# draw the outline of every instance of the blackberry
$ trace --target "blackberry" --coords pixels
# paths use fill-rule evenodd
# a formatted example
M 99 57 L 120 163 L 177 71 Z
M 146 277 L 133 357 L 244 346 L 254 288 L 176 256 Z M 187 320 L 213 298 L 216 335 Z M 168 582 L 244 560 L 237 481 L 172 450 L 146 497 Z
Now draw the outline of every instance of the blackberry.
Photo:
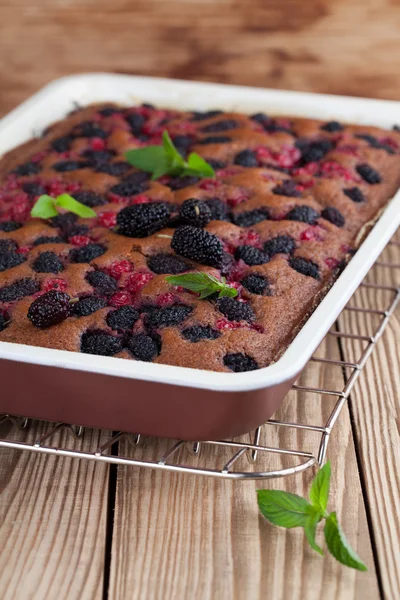
M 36 174 L 40 172 L 41 171 L 41 167 L 37 163 L 31 162 L 27 162 L 15 168 L 13 172 L 14 173 L 18 176 L 27 176 Z
M 217 144 L 228 143 L 232 141 L 230 137 L 226 136 L 208 136 L 208 137 L 197 140 L 196 143 L 197 144 L 205 145 L 210 144 Z
M 230 297 L 223 297 L 216 300 L 216 305 L 218 309 L 228 320 L 233 321 L 252 321 L 255 319 L 255 315 L 250 305 Z
M 58 172 L 69 172 L 85 168 L 89 166 L 87 162 L 82 161 L 78 161 L 71 160 L 67 161 L 61 161 L 56 163 L 52 165 L 52 168 Z
M 175 191 L 191 186 L 196 185 L 200 180 L 200 178 L 195 176 L 185 176 L 181 177 L 174 177 L 170 179 L 166 185 Z
M 23 255 L 12 252 L 14 251 L 8 252 L 3 252 L 0 246 L 0 272 L 2 272 L 19 265 L 23 263 L 26 259 Z
M 241 372 L 252 371 L 258 369 L 259 367 L 257 363 L 253 358 L 246 354 L 240 352 L 238 353 L 234 353 L 226 354 L 223 359 L 224 365 L 234 372 Z
M 52 218 L 51 221 L 52 225 L 61 229 L 64 231 L 68 231 L 76 222 L 78 218 L 74 213 L 68 212 L 69 213 L 60 214 Z
M 83 353 L 106 356 L 112 356 L 121 351 L 123 347 L 121 339 L 101 330 L 96 330 L 94 331 L 86 331 L 81 338 L 81 352 Z
M 240 124 L 236 120 L 230 119 L 225 119 L 212 123 L 201 128 L 200 131 L 206 133 L 215 133 L 227 131 L 238 128 Z
M 139 320 L 140 314 L 131 306 L 123 306 L 113 311 L 109 312 L 106 318 L 107 325 L 113 330 L 122 331 L 132 329 L 133 325 Z
M 185 225 L 176 229 L 171 244 L 172 249 L 179 255 L 206 265 L 212 266 L 217 268 L 221 266 L 224 254 L 222 242 L 214 235 L 206 231 L 189 225 Z
M 9 239 L 0 239 L 0 255 L 6 253 L 12 253 L 16 251 L 18 246 L 17 247 L 17 243 L 13 240 Z
M 24 192 L 30 195 L 35 196 L 39 196 L 46 193 L 46 191 L 45 187 L 38 183 L 30 181 L 23 183 L 22 188 Z
M 158 202 L 152 202 L 154 203 L 140 204 L 126 207 L 119 212 L 117 216 L 117 224 L 119 228 L 118 232 L 123 235 L 130 237 L 135 237 L 142 238 L 153 234 L 167 225 L 170 215 L 170 211 L 169 207 L 166 203 Z
M 91 271 L 86 275 L 86 279 L 91 286 L 96 289 L 97 293 L 102 296 L 111 296 L 115 292 L 117 288 L 117 284 L 114 278 L 107 274 L 102 271 Z
M 6 327 L 8 323 L 8 320 L 5 314 L 1 312 L 0 313 L 0 332 L 4 330 Z
M 193 307 L 178 305 L 177 306 L 173 306 L 158 308 L 154 308 L 146 315 L 145 324 L 151 328 L 155 328 L 177 326 L 186 319 L 193 310 Z
M 223 201 L 216 197 L 212 198 L 204 199 L 203 202 L 205 202 L 209 208 L 211 212 L 211 220 L 228 220 L 228 210 L 227 206 Z
M 250 227 L 269 218 L 268 208 L 258 208 L 251 211 L 247 211 L 238 213 L 232 213 L 232 220 L 234 224 L 240 227 Z
M 74 135 L 81 137 L 91 138 L 96 137 L 104 139 L 108 137 L 108 133 L 94 122 L 88 121 L 87 122 L 83 122 L 77 125 L 74 129 Z
M 258 123 L 262 125 L 271 119 L 270 118 L 270 117 L 264 113 L 260 113 L 253 114 L 250 118 Z
M 343 126 L 340 122 L 336 121 L 329 121 L 319 128 L 323 130 L 331 133 L 341 131 L 345 128 Z
M 89 296 L 78 299 L 80 300 L 72 305 L 72 311 L 75 316 L 79 317 L 88 316 L 93 313 L 107 306 L 107 302 L 105 299 L 94 296 Z
M 13 221 L 3 221 L 5 222 L 0 222 L 0 231 L 2 231 L 8 233 L 12 232 L 21 228 L 23 224 Z
M 41 273 L 52 273 L 56 274 L 64 270 L 64 267 L 62 262 L 58 255 L 51 251 L 47 251 L 40 254 L 34 261 L 32 265 L 32 269 L 36 272 Z
M 130 337 L 127 342 L 127 347 L 136 359 L 140 361 L 148 362 L 152 362 L 160 352 L 160 344 L 157 343 L 156 340 L 149 336 L 144 334 L 138 334 Z
M 357 203 L 364 202 L 366 199 L 363 193 L 360 188 L 356 187 L 351 188 L 343 189 L 344 194 L 349 197 L 352 201 Z
M 312 261 L 301 257 L 293 257 L 289 259 L 289 264 L 291 268 L 300 273 L 306 276 L 312 277 L 318 281 L 320 278 L 319 266 Z
M 107 200 L 102 196 L 92 191 L 86 190 L 82 190 L 74 193 L 74 198 L 79 202 L 91 208 L 103 205 L 107 203 Z
M 246 167 L 258 167 L 258 161 L 256 153 L 250 149 L 246 149 L 236 154 L 234 159 L 234 163 L 241 166 Z
M 222 334 L 218 331 L 213 329 L 209 326 L 201 326 L 197 325 L 186 329 L 182 331 L 182 336 L 187 340 L 193 343 L 205 340 L 215 340 Z
M 42 244 L 59 243 L 64 243 L 64 240 L 59 236 L 41 236 L 33 242 L 33 246 L 37 246 Z
M 334 148 L 334 144 L 330 140 L 326 139 L 312 142 L 306 145 L 304 149 L 301 149 L 301 160 L 302 164 L 307 164 L 307 163 L 320 161 L 326 154 Z
M 386 144 L 382 143 L 376 138 L 372 135 L 368 134 L 356 134 L 355 136 L 356 138 L 365 140 L 369 145 L 371 147 L 377 149 L 381 149 L 385 150 L 388 154 L 394 154 L 395 152 L 392 147 Z
M 306 205 L 300 205 L 302 206 L 297 206 L 292 209 L 286 216 L 286 220 L 298 221 L 310 224 L 311 225 L 315 225 L 320 215 L 315 209 Z
M 270 257 L 261 250 L 252 246 L 248 245 L 244 245 L 238 247 L 235 252 L 235 256 L 236 260 L 243 260 L 247 265 L 252 266 L 264 264 L 268 262 Z
M 145 191 L 148 189 L 148 183 L 149 175 L 146 173 L 137 172 L 132 174 L 123 180 L 122 182 L 111 187 L 110 192 L 123 197 L 136 195 Z
M 102 255 L 106 252 L 106 248 L 100 244 L 92 243 L 82 247 L 74 248 L 70 251 L 69 256 L 71 262 L 76 263 L 88 263 L 98 257 Z
M 267 279 L 261 275 L 255 273 L 251 273 L 243 278 L 240 283 L 247 291 L 253 294 L 259 295 L 263 295 L 268 289 L 269 285 Z
M 264 251 L 271 257 L 279 253 L 289 254 L 295 250 L 296 246 L 295 240 L 291 236 L 287 235 L 281 235 L 283 236 L 278 236 L 267 241 L 264 245 Z
M 131 169 L 131 165 L 128 162 L 122 161 L 112 163 L 106 163 L 97 165 L 95 169 L 97 173 L 98 172 L 105 173 L 112 176 L 118 177 L 125 174 Z
M 172 140 L 175 146 L 180 153 L 181 155 L 186 156 L 192 143 L 192 139 L 190 136 L 184 135 L 177 135 L 172 138 Z
M 280 195 L 290 197 L 301 197 L 301 192 L 296 189 L 296 181 L 288 179 L 277 185 L 271 190 L 273 194 Z
M 67 135 L 60 137 L 52 141 L 50 145 L 53 150 L 58 153 L 61 153 L 66 152 L 70 150 L 71 144 L 74 139 L 74 135 Z
M 190 268 L 187 263 L 177 256 L 168 254 L 158 254 L 153 256 L 148 259 L 148 266 L 154 273 L 159 274 L 178 274 L 182 273 L 186 271 Z
M 94 166 L 109 162 L 115 155 L 115 152 L 111 150 L 98 150 L 86 149 L 81 155 Z
M 110 107 L 106 107 L 98 111 L 100 115 L 104 117 L 108 117 L 119 112 L 119 109 L 111 106 Z
M 208 110 L 210 111 L 206 111 L 202 112 L 198 111 L 193 112 L 193 117 L 192 115 L 191 121 L 200 121 L 217 116 L 223 114 L 223 111 L 219 110 Z
M 208 205 L 204 201 L 194 198 L 190 198 L 192 199 L 185 200 L 181 206 L 179 212 L 179 216 L 182 221 L 186 224 L 191 225 L 198 227 L 203 227 L 208 224 L 211 220 L 212 216 L 211 211 Z
M 60 323 L 66 319 L 70 314 L 70 298 L 68 294 L 59 291 L 51 290 L 34 300 L 30 306 L 27 315 L 33 325 L 39 328 L 46 328 Z
M 226 165 L 226 163 L 220 160 L 215 159 L 211 158 L 207 158 L 206 161 L 214 170 L 223 169 Z
M 367 164 L 363 163 L 356 166 L 356 170 L 361 177 L 368 183 L 372 185 L 381 183 L 381 177 L 379 173 L 374 168 Z
M 337 209 L 334 207 L 327 207 L 322 211 L 321 216 L 325 219 L 338 227 L 343 227 L 345 223 L 345 219 L 341 212 Z
M 145 122 L 145 117 L 142 115 L 136 113 L 132 113 L 125 116 L 125 119 L 128 123 L 131 129 L 132 133 L 136 136 L 140 134 L 143 126 Z
M 17 281 L 7 286 L 0 288 L 0 302 L 10 302 L 21 299 L 21 298 L 32 295 L 39 291 L 40 287 L 39 283 L 34 280 L 27 277 Z
M 67 235 L 67 237 L 79 236 L 83 236 L 87 235 L 89 231 L 89 227 L 87 225 L 79 224 L 73 224 L 69 229 L 63 231 Z

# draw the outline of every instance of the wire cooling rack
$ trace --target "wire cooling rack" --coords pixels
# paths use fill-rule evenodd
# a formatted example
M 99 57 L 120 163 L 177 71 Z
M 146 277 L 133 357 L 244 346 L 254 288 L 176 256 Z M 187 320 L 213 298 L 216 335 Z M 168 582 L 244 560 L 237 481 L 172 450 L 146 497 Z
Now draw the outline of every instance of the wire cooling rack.
M 284 476 L 297 473 L 324 462 L 332 430 L 353 388 L 400 301 L 400 236 L 397 232 L 363 282 L 313 357 L 276 416 L 251 433 L 238 439 L 202 442 L 191 442 L 159 439 L 119 432 L 106 432 L 60 423 L 46 423 L 9 415 L 0 415 L 0 447 L 58 456 L 85 459 L 106 463 L 209 476 L 228 479 L 264 479 Z M 321 416 L 321 424 L 307 422 L 307 413 Z M 354 314 L 350 331 L 346 327 L 348 312 Z

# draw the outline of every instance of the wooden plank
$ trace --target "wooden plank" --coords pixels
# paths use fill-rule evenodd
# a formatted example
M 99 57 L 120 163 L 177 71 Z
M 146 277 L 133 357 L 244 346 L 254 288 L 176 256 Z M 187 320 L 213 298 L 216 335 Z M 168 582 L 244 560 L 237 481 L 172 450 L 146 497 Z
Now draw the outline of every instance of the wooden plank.
M 98 600 L 102 598 L 105 549 L 108 472 L 107 466 L 89 461 L 35 454 L 0 448 L 0 587 L 2 600 Z M 100 441 L 105 439 L 105 435 L 93 430 L 87 430 L 83 439 L 75 440 L 65 432 L 51 440 L 52 445 L 69 443 L 69 447 L 77 449 L 95 449 Z M 44 425 L 37 422 L 26 431 L 13 434 L 13 439 L 32 442 L 42 434 Z M 0 428 L 0 435 L 9 434 L 10 424 L 3 424 Z
M 348 412 L 345 408 L 340 418 L 339 426 L 335 428 L 328 452 L 333 464 L 331 508 L 337 510 L 349 539 L 369 566 L 368 574 L 360 574 L 340 566 L 329 556 L 321 558 L 309 549 L 300 530 L 287 531 L 270 526 L 258 515 L 255 490 L 260 487 L 270 487 L 305 494 L 312 476 L 311 470 L 300 476 L 264 482 L 234 482 L 134 469 L 120 468 L 118 474 L 111 570 L 110 598 L 117 600 L 129 597 L 133 600 L 152 598 L 161 600 L 191 598 L 198 600 L 238 598 L 251 599 L 270 597 L 278 600 L 351 599 L 376 600 L 379 596 L 356 461 Z M 322 424 L 332 408 L 334 402 L 327 396 L 322 402 L 316 395 L 302 394 L 295 400 L 293 391 L 279 414 L 282 419 L 318 424 Z M 296 430 L 270 428 L 264 435 L 263 442 L 312 449 L 319 437 L 315 434 L 305 434 Z M 336 386 L 341 382 L 340 371 L 311 363 L 302 377 L 302 384 Z M 138 456 L 155 459 L 166 451 L 166 442 L 150 440 L 136 450 Z M 205 456 L 193 459 L 187 454 L 180 456 L 188 463 L 215 462 L 215 455 L 207 451 Z M 337 343 L 331 337 L 319 352 L 338 357 Z M 283 465 L 280 459 L 270 459 L 269 467 Z M 230 457 L 229 452 L 222 452 L 220 467 Z M 129 446 L 120 449 L 123 454 L 130 453 Z
M 399 522 L 400 506 L 400 398 L 399 394 L 400 384 L 399 358 L 400 354 L 400 306 L 393 316 L 389 326 L 370 359 L 359 384 L 352 393 L 351 403 L 356 439 L 370 516 L 373 528 L 377 556 L 385 598 L 390 599 L 400 598 L 400 526 Z M 376 318 L 369 317 L 367 327 L 357 313 L 345 312 L 340 319 L 341 328 L 350 328 L 361 334 L 369 335 L 377 325 Z M 393 296 L 386 292 L 377 292 L 372 289 L 362 288 L 355 295 L 353 302 L 364 308 L 370 307 L 376 297 L 380 298 L 381 306 L 387 306 Z M 400 285 L 400 269 L 383 268 L 373 269 L 368 278 L 370 282 L 386 285 Z M 400 263 L 400 247 L 389 246 L 383 255 L 382 260 Z M 359 342 L 347 340 L 344 345 L 346 351 L 356 360 L 363 348 Z

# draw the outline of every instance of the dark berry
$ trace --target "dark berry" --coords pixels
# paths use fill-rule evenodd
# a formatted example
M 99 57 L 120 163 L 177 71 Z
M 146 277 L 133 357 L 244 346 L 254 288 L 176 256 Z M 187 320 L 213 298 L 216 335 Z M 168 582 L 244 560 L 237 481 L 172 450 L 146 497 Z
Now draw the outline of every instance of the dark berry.
M 232 353 L 224 355 L 224 365 L 234 372 L 241 372 L 252 371 L 258 369 L 259 367 L 257 363 L 253 358 L 246 354 L 242 353 Z
M 99 295 L 104 296 L 111 296 L 115 292 L 117 288 L 117 284 L 114 278 L 107 274 L 102 271 L 91 271 L 86 275 L 86 279 Z
M 128 123 L 132 131 L 133 135 L 138 136 L 141 132 L 142 128 L 145 122 L 145 118 L 144 116 L 137 113 L 132 113 L 125 116 L 125 119 Z
M 122 182 L 111 187 L 110 192 L 123 197 L 136 195 L 145 191 L 148 189 L 148 183 L 149 175 L 146 173 L 137 172 L 139 173 L 134 173 L 126 178 Z
M 369 165 L 365 163 L 356 166 L 356 170 L 361 177 L 368 183 L 372 185 L 377 184 L 381 182 L 381 177 L 379 173 L 373 168 Z
M 154 360 L 159 353 L 160 350 L 159 345 L 153 338 L 144 334 L 138 334 L 129 338 L 127 342 L 127 347 L 131 352 L 136 359 L 140 361 L 150 362 Z
M 106 252 L 106 248 L 100 244 L 92 243 L 82 247 L 74 248 L 70 251 L 69 256 L 71 262 L 78 263 L 88 263 L 94 259 L 102 255 Z
M 250 305 L 230 297 L 222 297 L 217 300 L 216 303 L 218 309 L 228 320 L 233 321 L 252 321 L 255 319 L 255 315 Z
M 172 138 L 172 140 L 175 146 L 180 153 L 185 157 L 189 149 L 192 144 L 192 139 L 190 136 L 184 135 L 177 135 Z
M 29 278 L 24 278 L 0 289 L 0 302 L 11 302 L 34 294 L 40 290 L 40 284 L 34 280 Z
M 33 270 L 39 273 L 52 273 L 56 274 L 64 270 L 63 264 L 60 258 L 54 252 L 48 251 L 40 254 L 34 261 L 32 265 Z
M 68 294 L 58 291 L 52 290 L 39 297 L 30 305 L 27 316 L 31 321 L 33 325 L 39 328 L 46 328 L 60 323 L 66 319 L 70 314 L 70 298 Z
M 66 152 L 70 150 L 71 144 L 74 138 L 74 136 L 70 135 L 66 135 L 56 139 L 51 142 L 51 147 L 55 152 L 60 153 Z
M 394 154 L 395 152 L 391 146 L 387 144 L 383 143 L 382 143 L 376 138 L 372 135 L 368 134 L 356 134 L 355 136 L 356 138 L 365 140 L 369 145 L 371 147 L 377 149 L 382 149 L 386 151 L 386 152 L 390 154 Z
M 148 266 L 154 273 L 159 274 L 177 274 L 182 273 L 186 271 L 190 268 L 188 264 L 179 257 L 171 254 L 158 254 L 153 256 L 148 259 Z
M 107 200 L 102 196 L 92 191 L 86 190 L 75 192 L 73 197 L 79 202 L 91 208 L 103 205 L 107 203 Z
M 204 201 L 210 209 L 211 213 L 212 220 L 228 220 L 228 210 L 227 206 L 223 201 L 216 197 L 213 198 L 209 198 L 204 200 Z
M 77 170 L 85 168 L 88 166 L 88 162 L 69 160 L 71 161 L 61 161 L 56 163 L 52 165 L 53 169 L 57 171 L 58 172 L 68 172 Z
M 140 314 L 131 306 L 123 306 L 108 313 L 106 320 L 107 324 L 111 329 L 116 330 L 122 331 L 127 330 L 132 328 L 135 323 L 139 320 Z
M 8 323 L 8 320 L 5 314 L 1 312 L 0 313 L 0 332 L 4 330 L 6 327 Z
M 12 252 L 14 251 L 8 252 L 3 252 L 0 246 L 0 272 L 4 271 L 17 266 L 23 263 L 27 259 L 23 255 Z
M 8 233 L 12 232 L 21 228 L 23 224 L 13 221 L 3 221 L 5 222 L 0 222 L 0 231 L 2 231 Z
M 268 289 L 269 285 L 267 279 L 261 275 L 255 273 L 251 273 L 243 278 L 240 283 L 247 291 L 253 294 L 259 295 L 263 295 Z
M 209 326 L 193 326 L 182 331 L 182 336 L 187 340 L 193 343 L 205 340 L 215 340 L 222 334 L 218 331 L 213 329 Z
M 63 231 L 67 235 L 67 237 L 80 236 L 84 236 L 89 233 L 89 228 L 87 225 L 79 224 L 74 224 L 68 229 Z
M 301 160 L 304 165 L 311 162 L 316 162 L 320 160 L 330 151 L 334 148 L 334 144 L 330 140 L 326 139 L 312 142 L 306 145 L 304 149 L 301 149 Z
M 298 221 L 310 224 L 311 225 L 315 225 L 320 215 L 315 209 L 306 205 L 300 205 L 302 206 L 297 206 L 292 209 L 286 216 L 286 220 Z
M 196 141 L 197 144 L 207 145 L 208 144 L 217 144 L 228 143 L 232 141 L 230 137 L 226 136 L 209 136 Z
M 289 254 L 295 250 L 296 246 L 295 240 L 291 236 L 285 235 L 281 235 L 283 236 L 278 236 L 267 241 L 264 245 L 264 251 L 271 257 L 277 254 L 282 253 Z
M 64 240 L 59 236 L 41 236 L 33 242 L 33 246 L 37 246 L 43 244 L 60 243 L 64 243 Z
M 101 164 L 96 166 L 96 172 L 100 172 L 108 174 L 112 176 L 118 177 L 125 174 L 131 169 L 131 165 L 127 162 L 123 161 L 117 161 L 119 162 Z
M 117 224 L 119 228 L 119 233 L 129 237 L 137 237 L 142 238 L 153 234 L 166 226 L 170 216 L 170 208 L 166 203 L 158 202 L 139 204 L 126 207 L 119 212 L 117 216 Z
M 254 114 L 251 117 L 251 119 L 262 125 L 271 119 L 270 118 L 270 117 L 264 113 L 260 113 L 262 112 Z
M 360 188 L 356 187 L 351 188 L 343 189 L 344 194 L 349 197 L 352 201 L 357 203 L 364 202 L 366 199 L 363 193 Z
M 171 244 L 172 249 L 179 255 L 206 265 L 217 267 L 221 266 L 224 254 L 222 242 L 214 235 L 202 229 L 186 225 L 175 230 Z
M 94 331 L 87 331 L 82 335 L 81 342 L 81 352 L 89 354 L 108 356 L 112 356 L 114 355 L 122 350 L 122 340 L 119 338 L 100 330 Z
M 119 109 L 111 106 L 110 107 L 106 107 L 102 109 L 99 110 L 99 114 L 104 117 L 108 117 L 119 112 Z
M 340 211 L 334 207 L 327 207 L 322 211 L 321 216 L 325 219 L 338 227 L 343 227 L 345 223 L 345 219 Z
M 16 175 L 21 176 L 27 176 L 36 174 L 40 172 L 41 170 L 41 166 L 36 163 L 32 162 L 27 162 L 27 163 L 20 165 L 13 171 Z
M 93 313 L 107 306 L 107 302 L 105 299 L 94 296 L 87 296 L 89 297 L 80 298 L 79 301 L 72 304 L 72 310 L 74 315 L 79 317 L 88 316 Z
M 12 253 L 16 251 L 18 246 L 17 247 L 17 243 L 13 240 L 9 239 L 0 239 L 0 255 L 6 253 Z
M 28 181 L 29 182 L 25 182 L 22 186 L 23 191 L 30 195 L 35 196 L 39 196 L 46 193 L 46 189 L 40 184 L 34 182 Z
M 395 131 L 400 132 L 400 126 L 396 124 L 394 126 L 393 124 L 392 130 Z
M 289 259 L 289 264 L 291 268 L 300 273 L 304 275 L 312 277 L 315 279 L 319 280 L 320 278 L 319 266 L 315 263 L 309 260 L 299 257 L 293 257 Z
M 201 178 L 194 176 L 184 176 L 182 177 L 175 177 L 170 179 L 166 185 L 175 191 L 191 186 L 196 185 Z
M 107 132 L 106 132 L 100 127 L 95 123 L 90 121 L 86 121 L 88 122 L 83 122 L 77 125 L 74 129 L 74 134 L 77 136 L 89 138 L 96 137 L 104 139 L 108 136 Z
M 296 181 L 288 179 L 277 185 L 271 190 L 273 194 L 280 195 L 290 197 L 301 197 L 301 192 L 296 189 Z
M 64 231 L 68 231 L 76 222 L 78 218 L 78 216 L 70 212 L 68 213 L 60 214 L 52 218 L 51 221 L 54 226 L 59 228 Z
M 268 262 L 270 257 L 261 250 L 252 246 L 248 245 L 244 245 L 238 247 L 235 252 L 235 256 L 236 260 L 243 260 L 247 265 L 252 266 L 264 264 Z
M 193 309 L 192 307 L 179 305 L 177 306 L 173 306 L 158 308 L 153 308 L 146 316 L 146 325 L 151 328 L 155 328 L 177 326 L 187 318 Z
M 193 113 L 193 118 L 192 116 L 191 121 L 200 121 L 217 116 L 223 114 L 223 111 L 219 110 L 211 110 L 209 111 L 205 111 L 203 112 L 197 111 Z
M 340 131 L 344 129 L 343 125 L 340 122 L 336 121 L 330 121 L 319 127 L 323 130 L 331 133 Z
M 98 150 L 86 149 L 81 155 L 90 162 L 92 166 L 96 166 L 105 163 L 109 161 L 115 156 L 115 152 L 111 150 Z
M 240 165 L 244 167 L 258 167 L 258 161 L 256 153 L 253 150 L 247 149 L 240 152 L 235 156 L 234 161 L 235 164 Z
M 232 213 L 232 219 L 235 224 L 240 227 L 248 227 L 252 226 L 269 218 L 268 209 L 266 208 L 258 208 L 251 211 L 247 211 L 238 213 Z
M 191 225 L 198 227 L 203 227 L 211 221 L 212 217 L 211 211 L 208 205 L 204 201 L 193 198 L 184 201 L 180 208 L 179 215 L 180 219 L 186 224 Z
M 200 131 L 206 133 L 216 133 L 230 130 L 235 129 L 239 127 L 239 123 L 232 119 L 219 120 L 221 121 L 214 122 L 201 128 Z
M 211 158 L 208 158 L 204 160 L 215 170 L 221 169 L 225 167 L 226 165 L 226 163 L 220 160 L 215 159 Z

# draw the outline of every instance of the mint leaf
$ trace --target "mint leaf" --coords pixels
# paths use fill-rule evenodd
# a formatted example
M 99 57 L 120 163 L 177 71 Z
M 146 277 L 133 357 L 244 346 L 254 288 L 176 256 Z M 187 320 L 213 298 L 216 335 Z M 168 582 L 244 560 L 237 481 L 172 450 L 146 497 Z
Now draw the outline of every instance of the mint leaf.
M 304 526 L 304 531 L 311 548 L 318 552 L 319 554 L 323 555 L 323 551 L 317 543 L 315 539 L 316 535 L 316 529 L 318 524 L 322 517 L 322 516 L 317 510 L 314 514 L 309 516 Z
M 226 280 L 223 278 L 220 280 L 213 276 L 203 272 L 195 272 L 185 274 L 166 277 L 166 281 L 172 285 L 179 286 L 189 290 L 200 294 L 199 299 L 203 299 L 214 294 L 218 293 L 219 297 L 226 296 L 234 297 L 238 295 L 238 291 L 226 284 Z
M 32 208 L 30 213 L 32 217 L 44 219 L 48 219 L 57 216 L 57 211 L 54 205 L 54 199 L 48 195 L 44 194 L 39 197 Z
M 275 490 L 257 490 L 258 500 L 258 505 L 264 517 L 273 524 L 286 528 L 301 527 L 305 526 L 309 517 L 312 512 L 312 508 L 309 502 L 298 495 L 287 492 Z
M 183 175 L 196 175 L 204 177 L 215 177 L 215 172 L 212 166 L 207 163 L 201 156 L 196 153 L 191 153 L 188 158 L 187 165 L 184 171 Z
M 59 206 L 83 218 L 89 218 L 96 217 L 97 213 L 91 208 L 81 203 L 76 200 L 71 196 L 65 193 L 58 196 L 54 201 L 55 205 Z
M 336 512 L 332 512 L 326 519 L 324 530 L 325 539 L 329 550 L 334 557 L 342 564 L 360 571 L 367 571 L 367 567 L 363 561 L 358 556 L 349 544 L 337 520 Z
M 148 146 L 143 148 L 128 150 L 125 154 L 126 160 L 133 166 L 146 172 L 154 173 L 155 169 L 159 168 L 160 164 L 165 165 L 166 168 L 163 174 L 167 172 L 169 163 L 164 148 L 161 146 Z
M 323 467 L 319 469 L 313 481 L 310 489 L 309 496 L 311 502 L 314 507 L 318 509 L 325 515 L 327 507 L 328 502 L 330 483 L 331 474 L 331 470 L 330 461 L 328 461 Z
M 170 161 L 171 169 L 180 168 L 180 169 L 185 168 L 186 163 L 184 159 L 174 145 L 169 135 L 168 131 L 165 130 L 163 133 L 163 147 L 166 155 Z

